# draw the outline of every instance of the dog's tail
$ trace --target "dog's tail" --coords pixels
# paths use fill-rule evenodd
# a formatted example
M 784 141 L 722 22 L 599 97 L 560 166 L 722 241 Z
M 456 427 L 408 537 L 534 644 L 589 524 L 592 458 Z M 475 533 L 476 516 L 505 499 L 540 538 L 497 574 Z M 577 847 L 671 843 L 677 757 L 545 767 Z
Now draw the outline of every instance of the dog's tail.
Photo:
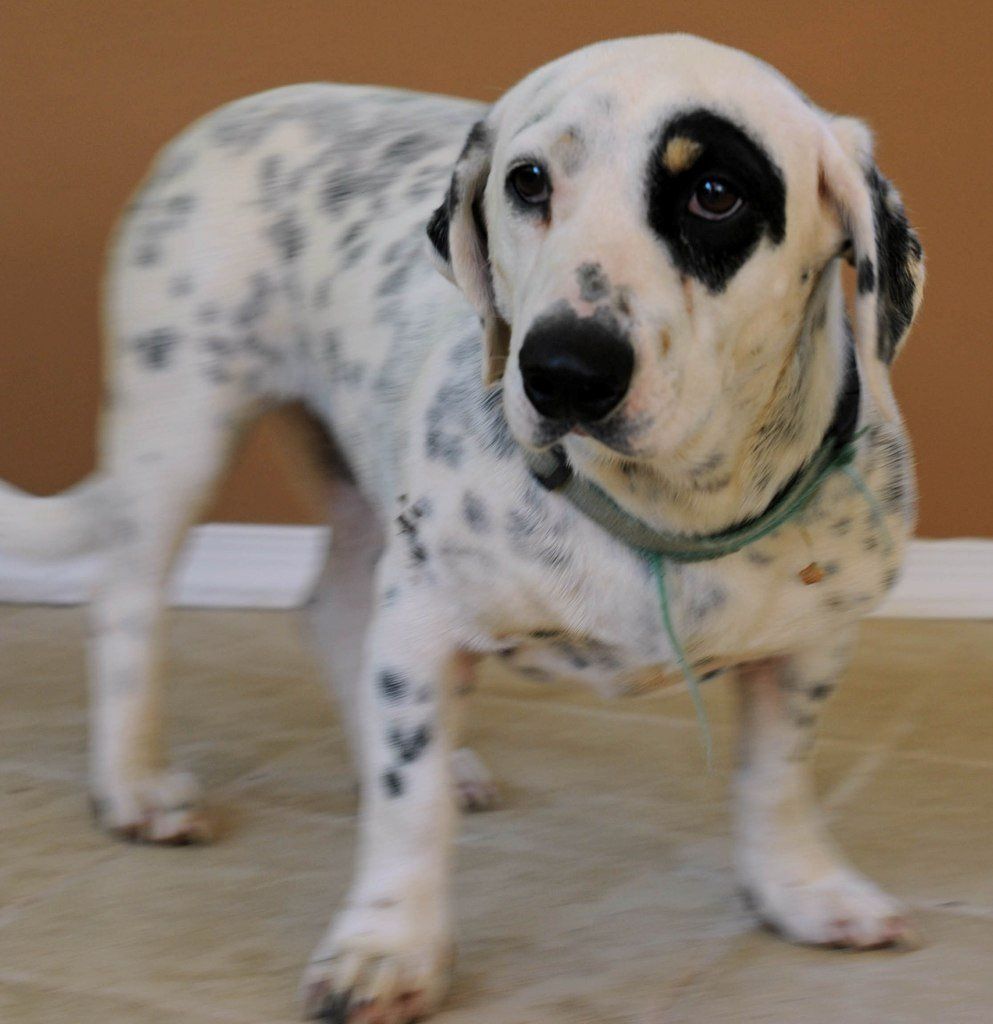
M 111 504 L 108 500 L 109 482 L 102 474 L 94 474 L 68 490 L 50 497 L 36 497 L 0 481 L 0 552 L 32 559 L 51 560 L 89 553 L 104 547 L 113 535 Z

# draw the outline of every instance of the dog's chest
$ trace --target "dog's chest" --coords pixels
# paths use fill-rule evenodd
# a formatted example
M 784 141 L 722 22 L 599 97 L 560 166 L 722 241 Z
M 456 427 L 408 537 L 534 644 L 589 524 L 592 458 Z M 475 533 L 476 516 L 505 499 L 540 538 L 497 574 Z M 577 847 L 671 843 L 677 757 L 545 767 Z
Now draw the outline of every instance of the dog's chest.
M 898 506 L 870 505 L 846 476 L 830 478 L 801 520 L 734 554 L 707 563 L 664 563 L 664 582 L 644 558 L 618 544 L 569 506 L 525 489 L 525 500 L 501 501 L 481 491 L 461 513 L 474 523 L 473 528 L 442 530 L 434 542 L 425 529 L 426 547 L 435 552 L 443 577 L 454 585 L 463 614 L 491 635 L 502 663 L 535 682 L 560 678 L 578 679 L 611 696 L 646 692 L 679 680 L 677 643 L 701 678 L 743 661 L 785 653 L 845 627 L 871 611 L 894 582 L 905 530 Z M 871 486 L 881 489 L 884 482 L 877 472 L 866 473 Z M 672 629 L 665 625 L 664 602 Z

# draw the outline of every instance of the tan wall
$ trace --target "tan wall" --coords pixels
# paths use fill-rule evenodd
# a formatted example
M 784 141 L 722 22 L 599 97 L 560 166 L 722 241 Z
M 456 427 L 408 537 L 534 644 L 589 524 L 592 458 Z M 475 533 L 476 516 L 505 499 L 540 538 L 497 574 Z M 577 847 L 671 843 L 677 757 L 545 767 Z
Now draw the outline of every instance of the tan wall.
M 692 31 L 751 51 L 771 61 L 828 109 L 860 114 L 876 128 L 881 166 L 902 190 L 928 252 L 929 282 L 924 313 L 894 376 L 915 439 L 922 478 L 922 535 L 993 535 L 993 428 L 990 247 L 993 240 L 992 4 L 982 0 L 772 4 L 718 0 L 577 0 L 550 4 L 539 0 L 432 0 L 428 2 L 254 0 L 2 0 L 0 13 L 0 476 L 41 493 L 59 490 L 88 472 L 93 463 L 93 419 L 99 386 L 96 299 L 104 239 L 112 219 L 158 147 L 192 119 L 230 98 L 281 84 L 323 79 L 380 83 L 492 99 L 529 69 L 563 52 L 600 38 L 668 30 Z M 293 482 L 286 433 L 271 423 L 252 440 L 214 513 L 220 518 L 266 521 L 313 521 L 318 509 Z

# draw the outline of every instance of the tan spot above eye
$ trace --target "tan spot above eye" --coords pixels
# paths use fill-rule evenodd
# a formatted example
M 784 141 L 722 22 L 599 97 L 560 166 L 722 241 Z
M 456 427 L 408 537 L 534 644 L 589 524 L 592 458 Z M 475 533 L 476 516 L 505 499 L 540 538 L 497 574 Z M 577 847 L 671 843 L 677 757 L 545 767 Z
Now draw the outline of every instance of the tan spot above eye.
M 698 158 L 703 150 L 701 144 L 689 138 L 681 136 L 675 136 L 668 141 L 662 159 L 664 165 L 672 174 L 677 174 L 689 168 Z
M 552 158 L 561 165 L 564 172 L 568 175 L 576 173 L 580 168 L 583 162 L 585 148 L 581 134 L 577 129 L 571 127 L 564 130 L 551 146 L 550 151 Z

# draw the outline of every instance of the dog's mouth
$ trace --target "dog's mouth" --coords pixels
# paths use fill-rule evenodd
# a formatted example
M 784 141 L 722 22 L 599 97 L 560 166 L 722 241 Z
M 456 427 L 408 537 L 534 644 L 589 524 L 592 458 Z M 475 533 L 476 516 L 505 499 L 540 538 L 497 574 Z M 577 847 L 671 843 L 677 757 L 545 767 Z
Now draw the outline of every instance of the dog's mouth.
M 605 419 L 591 423 L 577 420 L 542 420 L 536 425 L 527 441 L 527 447 L 539 450 L 547 449 L 561 442 L 569 436 L 595 442 L 614 454 L 629 458 L 638 457 L 639 451 L 635 441 L 640 429 L 628 416 L 613 415 Z

